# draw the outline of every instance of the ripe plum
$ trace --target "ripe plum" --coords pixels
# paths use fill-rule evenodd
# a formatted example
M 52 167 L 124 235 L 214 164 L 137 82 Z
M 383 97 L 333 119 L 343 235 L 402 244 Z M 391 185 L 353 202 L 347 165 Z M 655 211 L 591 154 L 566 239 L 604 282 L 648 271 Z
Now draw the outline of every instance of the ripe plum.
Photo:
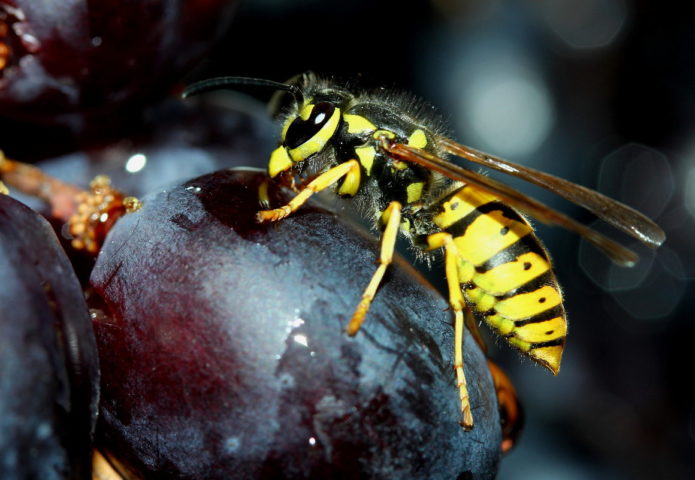
M 377 244 L 349 224 L 320 208 L 306 207 L 278 224 L 258 225 L 253 218 L 258 208 L 258 188 L 267 177 L 263 172 L 225 170 L 143 198 L 143 208 L 121 218 L 110 233 L 91 276 L 96 335 L 101 354 L 103 382 L 99 443 L 126 471 L 147 478 L 407 478 L 411 479 L 494 478 L 500 455 L 501 431 L 495 391 L 484 356 L 468 333 L 465 339 L 465 360 L 476 426 L 467 433 L 460 425 L 459 401 L 452 371 L 453 330 L 447 304 L 412 268 L 398 258 L 390 269 L 361 331 L 353 339 L 343 331 L 375 267 Z M 272 202 L 283 202 L 282 193 L 271 189 Z
M 49 224 L 33 211 L 10 197 L 0 194 L 0 479 L 40 479 L 89 478 L 91 443 L 97 412 L 99 379 L 98 358 L 89 315 L 80 285 Z

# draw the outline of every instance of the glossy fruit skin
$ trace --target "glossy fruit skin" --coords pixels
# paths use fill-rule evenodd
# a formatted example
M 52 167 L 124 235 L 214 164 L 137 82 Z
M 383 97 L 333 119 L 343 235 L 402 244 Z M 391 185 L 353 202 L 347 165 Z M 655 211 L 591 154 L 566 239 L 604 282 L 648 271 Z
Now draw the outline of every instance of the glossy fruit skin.
M 0 195 L 0 479 L 81 479 L 90 476 L 91 444 L 97 414 L 99 377 L 97 351 L 90 318 L 80 285 L 50 226 L 35 212 L 6 195 Z
M 95 324 L 103 367 L 100 442 L 125 465 L 146 478 L 409 478 L 414 479 L 493 478 L 499 461 L 501 433 L 494 389 L 484 356 L 467 334 L 464 348 L 476 425 L 469 433 L 459 426 L 458 397 L 452 374 L 452 326 L 446 302 L 402 260 L 397 260 L 373 305 L 363 330 L 353 339 L 343 330 L 373 271 L 377 248 L 373 240 L 328 212 L 309 207 L 274 225 L 256 225 L 257 188 L 266 177 L 263 172 L 221 171 L 144 198 L 142 210 L 123 217 L 110 234 L 90 279 L 96 295 L 91 302 L 105 313 Z

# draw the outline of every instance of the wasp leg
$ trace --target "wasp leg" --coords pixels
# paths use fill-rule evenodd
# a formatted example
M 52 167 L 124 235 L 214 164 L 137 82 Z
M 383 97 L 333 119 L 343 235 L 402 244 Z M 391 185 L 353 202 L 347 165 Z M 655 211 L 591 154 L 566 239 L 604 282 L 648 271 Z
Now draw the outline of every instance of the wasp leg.
M 376 292 L 388 266 L 392 261 L 396 241 L 401 219 L 401 211 L 402 207 L 399 202 L 393 200 L 383 212 L 382 218 L 386 225 L 384 231 L 381 241 L 381 250 L 379 260 L 379 265 L 363 294 L 362 299 L 356 309 L 345 331 L 353 337 L 359 330 L 369 309 Z
M 258 197 L 260 206 L 266 209 L 270 206 L 270 200 L 268 190 L 269 184 L 269 180 L 265 180 L 258 186 Z
M 473 427 L 473 420 L 465 375 L 463 367 L 463 345 L 464 317 L 463 312 L 466 307 L 461 288 L 458 272 L 459 254 L 451 234 L 443 232 L 439 232 L 428 236 L 429 249 L 434 249 L 444 247 L 445 251 L 445 268 L 449 294 L 449 303 L 455 315 L 454 330 L 454 340 L 455 344 L 454 355 L 454 369 L 456 374 L 460 400 L 462 416 L 461 425 L 468 430 Z
M 359 186 L 360 170 L 360 165 L 357 160 L 349 160 L 330 169 L 320 175 L 313 180 L 293 198 L 287 204 L 276 209 L 259 211 L 256 216 L 258 223 L 277 221 L 288 216 L 299 208 L 315 193 L 322 191 L 335 183 L 345 176 L 345 182 L 338 193 L 353 194 L 356 192 L 347 192 L 345 188 L 345 184 Z

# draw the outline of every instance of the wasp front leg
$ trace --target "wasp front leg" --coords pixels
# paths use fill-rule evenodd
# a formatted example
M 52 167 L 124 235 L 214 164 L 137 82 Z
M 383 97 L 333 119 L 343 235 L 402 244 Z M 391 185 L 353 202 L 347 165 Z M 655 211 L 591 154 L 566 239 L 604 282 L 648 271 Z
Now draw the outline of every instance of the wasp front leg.
M 462 417 L 461 425 L 467 430 L 473 428 L 473 418 L 464 370 L 463 354 L 464 310 L 466 306 L 461 289 L 458 272 L 459 256 L 458 251 L 451 234 L 443 232 L 439 232 L 428 236 L 428 244 L 430 249 L 445 248 L 445 267 L 449 296 L 449 302 L 455 316 L 454 329 L 454 365 L 459 393 Z
M 256 218 L 259 223 L 278 221 L 288 216 L 297 210 L 315 193 L 317 193 L 333 185 L 342 178 L 345 178 L 338 192 L 340 195 L 354 195 L 359 187 L 361 174 L 360 169 L 360 165 L 357 160 L 349 160 L 334 167 L 321 174 L 309 183 L 293 198 L 287 204 L 275 209 L 267 210 L 262 210 L 258 212 Z
M 359 330 L 369 309 L 371 303 L 382 280 L 388 266 L 392 261 L 394 251 L 400 223 L 402 205 L 398 202 L 393 200 L 384 211 L 382 215 L 382 220 L 385 224 L 385 227 L 381 242 L 381 250 L 379 260 L 379 266 L 374 274 L 363 295 L 361 301 L 356 309 L 346 330 L 349 335 L 354 336 Z

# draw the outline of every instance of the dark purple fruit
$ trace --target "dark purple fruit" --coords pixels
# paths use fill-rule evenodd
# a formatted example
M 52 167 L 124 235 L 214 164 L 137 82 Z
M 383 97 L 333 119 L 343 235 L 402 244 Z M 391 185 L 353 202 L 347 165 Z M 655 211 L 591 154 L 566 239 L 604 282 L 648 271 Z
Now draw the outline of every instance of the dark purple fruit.
M 0 0 L 0 146 L 10 156 L 24 160 L 41 158 L 130 135 L 141 125 L 143 108 L 170 94 L 172 88 L 205 54 L 227 27 L 238 2 L 234 0 L 69 0 L 54 2 L 30 0 Z
M 109 235 L 90 279 L 95 292 L 92 305 L 102 310 L 95 322 L 103 373 L 99 444 L 126 469 L 146 478 L 228 479 L 333 478 L 443 479 L 494 478 L 500 455 L 501 432 L 495 392 L 484 356 L 470 336 L 465 339 L 465 362 L 476 425 L 468 432 L 461 427 L 458 397 L 452 369 L 453 336 L 452 317 L 445 301 L 399 258 L 391 267 L 361 331 L 353 339 L 343 331 L 375 267 L 376 242 L 328 212 L 307 207 L 275 225 L 258 225 L 253 218 L 258 208 L 258 188 L 266 174 L 249 171 L 221 171 L 144 198 L 142 209 L 121 218 Z M 279 194 L 271 192 L 274 204 L 280 204 Z
M 0 194 L 0 479 L 80 479 L 89 478 L 92 436 L 96 418 L 98 399 L 98 359 L 89 315 L 80 286 L 68 261 L 48 223 L 27 207 L 7 196 Z
M 44 123 L 67 113 L 91 111 L 107 108 L 113 110 L 116 105 L 149 95 L 158 90 L 163 92 L 207 52 L 210 46 L 224 30 L 237 2 L 226 0 L 157 0 L 145 2 L 133 0 L 67 0 L 59 4 L 29 0 L 0 0 L 0 110 L 4 116 L 17 115 Z

